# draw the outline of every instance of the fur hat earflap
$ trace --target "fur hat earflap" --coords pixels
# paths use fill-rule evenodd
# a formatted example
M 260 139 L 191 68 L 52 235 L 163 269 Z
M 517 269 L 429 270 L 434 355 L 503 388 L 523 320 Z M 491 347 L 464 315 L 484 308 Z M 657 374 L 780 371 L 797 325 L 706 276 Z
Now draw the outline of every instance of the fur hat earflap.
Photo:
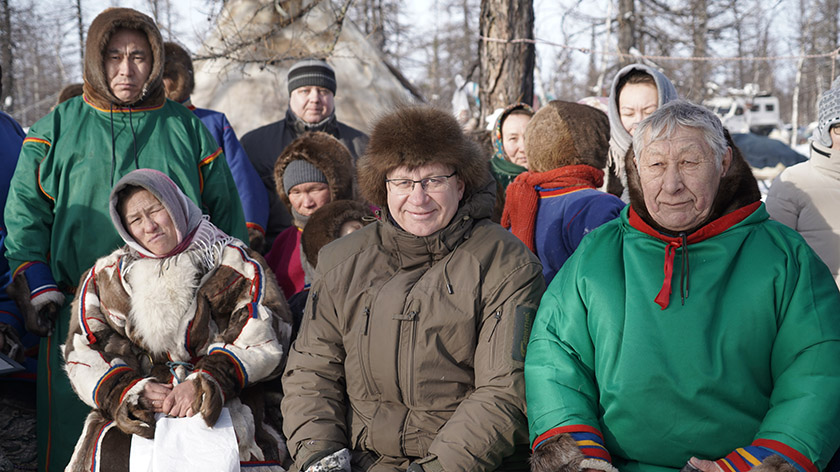
M 358 161 L 359 186 L 364 197 L 374 204 L 385 209 L 387 205 L 387 191 L 385 179 L 390 171 L 403 166 L 413 169 L 432 164 L 441 164 L 452 168 L 465 185 L 464 200 L 482 189 L 492 178 L 489 172 L 488 159 L 475 142 L 466 136 L 452 114 L 429 106 L 402 106 L 381 118 L 374 127 L 364 156 Z
M 172 85 L 166 88 L 166 94 L 167 98 L 179 102 L 183 102 L 191 97 L 195 85 L 193 64 L 189 53 L 185 48 L 174 42 L 164 42 L 165 58 L 163 77 L 171 81 Z
M 525 145 L 530 172 L 545 172 L 564 166 L 584 164 L 600 169 L 605 165 L 609 150 L 609 121 L 606 114 L 593 107 L 572 102 L 554 100 L 539 110 L 530 121 L 525 132 Z
M 89 28 L 85 47 L 84 68 L 84 95 L 97 107 L 108 109 L 110 104 L 138 107 L 155 106 L 162 104 L 165 98 L 162 80 L 164 63 L 164 52 L 162 36 L 153 19 L 142 13 L 129 8 L 107 8 L 94 19 Z M 137 30 L 145 35 L 150 45 L 152 59 L 152 69 L 139 98 L 131 103 L 122 102 L 111 92 L 104 64 L 105 51 L 112 36 L 120 29 Z
M 724 128 L 724 135 L 728 145 L 732 150 L 732 157 L 728 172 L 722 178 L 708 218 L 696 228 L 690 229 L 687 233 L 689 234 L 706 224 L 747 205 L 760 200 L 761 196 L 758 185 L 749 165 L 732 139 L 728 131 Z M 657 231 L 668 233 L 668 230 L 658 225 L 649 214 L 645 204 L 638 170 L 636 166 L 634 149 L 631 144 L 625 156 L 625 165 L 631 206 L 642 219 Z
M 323 246 L 341 237 L 341 229 L 346 222 L 357 221 L 363 226 L 373 222 L 375 218 L 369 206 L 358 201 L 352 200 L 339 200 L 328 203 L 314 212 L 310 217 L 301 235 L 301 246 L 311 267 L 317 267 L 318 253 Z
M 339 140 L 324 132 L 309 132 L 297 138 L 284 149 L 275 163 L 274 173 L 276 190 L 280 199 L 286 206 L 291 214 L 292 209 L 291 203 L 283 185 L 283 177 L 286 167 L 295 160 L 305 160 L 321 171 L 326 178 L 330 191 L 331 201 L 353 199 L 355 198 L 353 185 L 354 173 L 351 153 Z

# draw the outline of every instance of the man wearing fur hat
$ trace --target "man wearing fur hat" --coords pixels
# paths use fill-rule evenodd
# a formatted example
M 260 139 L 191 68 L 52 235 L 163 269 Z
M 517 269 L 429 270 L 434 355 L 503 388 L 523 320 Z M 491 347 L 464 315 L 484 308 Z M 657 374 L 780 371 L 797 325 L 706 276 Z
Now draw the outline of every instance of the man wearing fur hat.
M 42 336 L 38 385 L 39 469 L 60 470 L 67 464 L 87 409 L 71 390 L 59 359 L 59 343 L 67 338 L 69 307 L 78 279 L 97 259 L 120 245 L 121 239 L 108 220 L 109 189 L 126 173 L 138 168 L 152 168 L 164 172 L 225 232 L 246 241 L 247 235 L 242 209 L 231 174 L 220 148 L 198 118 L 182 105 L 165 99 L 162 78 L 164 52 L 161 36 L 152 18 L 131 9 L 110 8 L 96 17 L 89 28 L 86 46 L 83 96 L 70 98 L 32 126 L 24 141 L 4 214 L 9 234 L 6 243 L 8 260 L 14 273 L 12 288 L 16 302 L 26 316 L 28 329 Z
M 411 107 L 392 112 L 375 125 L 366 154 L 358 162 L 359 187 L 370 202 L 382 208 L 380 219 L 322 248 L 300 332 L 291 351 L 283 379 L 284 398 L 282 408 L 287 445 L 298 470 L 458 471 L 526 470 L 527 447 L 522 368 L 529 329 L 544 286 L 539 260 L 517 239 L 491 220 L 495 185 L 484 156 L 448 112 L 425 107 Z
M 317 210 L 329 202 L 354 198 L 353 180 L 354 170 L 350 153 L 342 143 L 326 133 L 316 132 L 305 134 L 291 143 L 276 161 L 274 179 L 277 183 L 277 194 L 293 218 L 294 224 L 279 234 L 266 256 L 267 265 L 275 272 L 277 281 L 288 300 L 311 282 L 312 269 L 301 249 L 302 232 L 310 216 Z
M 608 151 L 609 125 L 607 116 L 601 111 L 586 105 L 561 101 L 552 101 L 532 118 L 525 133 L 525 145 L 528 149 L 530 167 L 508 186 L 502 225 L 508 228 L 538 255 L 543 265 L 543 273 L 548 286 L 560 268 L 579 245 L 583 237 L 600 225 L 617 217 L 625 205 L 618 197 L 597 190 L 603 183 L 604 173 L 601 168 Z
M 775 179 L 768 192 L 766 203 L 768 212 L 772 218 L 798 231 L 833 272 L 836 283 L 840 288 L 840 212 L 837 207 L 840 200 L 840 77 L 837 77 L 830 89 L 822 94 L 819 103 L 819 124 L 811 144 L 810 159 L 786 169 Z
M 242 138 L 241 142 L 256 171 L 262 179 L 268 193 L 269 203 L 269 215 L 266 236 L 267 247 L 271 247 L 273 240 L 279 233 L 293 225 L 293 218 L 277 197 L 275 177 L 275 163 L 278 157 L 289 144 L 304 133 L 312 131 L 324 132 L 336 138 L 347 147 L 353 158 L 353 162 L 364 153 L 368 138 L 364 133 L 336 120 L 334 98 L 337 88 L 335 70 L 323 60 L 307 59 L 296 63 L 289 69 L 288 78 L 289 106 L 283 119 L 246 133 Z
M 635 472 L 677 471 L 688 463 L 704 472 L 811 471 L 823 470 L 840 443 L 840 406 L 835 395 L 840 388 L 840 295 L 826 267 L 795 231 L 769 219 L 750 169 L 710 110 L 677 99 L 658 109 L 638 126 L 626 162 L 631 203 L 618 218 L 592 231 L 562 268 L 542 300 L 529 343 L 525 371 L 533 471 L 584 470 Z
M 195 86 L 193 65 L 189 52 L 175 42 L 164 42 L 165 62 L 163 80 L 167 97 L 184 105 L 200 118 L 222 149 L 232 174 L 243 208 L 249 235 L 249 247 L 263 253 L 263 248 L 268 217 L 268 197 L 259 177 L 244 150 L 225 114 L 213 110 L 198 108 L 192 104 L 190 97 Z

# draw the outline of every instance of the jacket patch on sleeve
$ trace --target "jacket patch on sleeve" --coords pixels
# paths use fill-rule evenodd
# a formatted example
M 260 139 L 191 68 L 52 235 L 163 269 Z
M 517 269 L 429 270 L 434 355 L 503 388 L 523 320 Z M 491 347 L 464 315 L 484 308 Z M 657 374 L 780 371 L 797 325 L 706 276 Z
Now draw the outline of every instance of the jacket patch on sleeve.
M 524 362 L 525 358 L 526 350 L 530 335 L 536 311 L 534 307 L 520 305 L 516 307 L 514 325 L 514 333 L 512 349 L 512 357 L 514 361 Z

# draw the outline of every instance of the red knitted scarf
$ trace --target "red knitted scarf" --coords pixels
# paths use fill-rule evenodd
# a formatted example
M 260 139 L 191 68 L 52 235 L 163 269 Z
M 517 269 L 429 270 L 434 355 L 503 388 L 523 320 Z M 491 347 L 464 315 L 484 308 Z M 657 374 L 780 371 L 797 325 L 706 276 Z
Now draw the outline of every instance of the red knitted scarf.
M 525 172 L 521 174 L 507 187 L 505 205 L 500 223 L 526 244 L 535 253 L 535 222 L 540 196 L 536 186 L 546 189 L 553 188 L 599 188 L 603 182 L 603 171 L 588 165 L 571 165 L 540 173 Z

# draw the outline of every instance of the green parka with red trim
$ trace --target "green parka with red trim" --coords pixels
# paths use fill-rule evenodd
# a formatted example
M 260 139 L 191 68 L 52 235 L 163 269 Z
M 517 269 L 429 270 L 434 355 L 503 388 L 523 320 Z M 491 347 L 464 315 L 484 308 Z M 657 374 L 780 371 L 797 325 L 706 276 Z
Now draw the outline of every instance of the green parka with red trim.
M 715 219 L 690 233 L 671 238 L 652 227 L 642 205 L 630 175 L 632 207 L 624 208 L 620 217 L 591 232 L 559 272 L 542 299 L 528 347 L 525 370 L 530 437 L 536 452 L 567 433 L 582 454 L 583 466 L 606 470 L 657 472 L 680 469 L 691 456 L 717 461 L 724 471 L 745 471 L 777 455 L 800 471 L 814 472 L 825 466 L 840 444 L 840 406 L 835 397 L 840 385 L 840 295 L 828 270 L 797 233 L 769 219 L 766 210 L 743 175 L 747 175 L 737 151 L 730 181 L 723 181 L 714 209 Z

